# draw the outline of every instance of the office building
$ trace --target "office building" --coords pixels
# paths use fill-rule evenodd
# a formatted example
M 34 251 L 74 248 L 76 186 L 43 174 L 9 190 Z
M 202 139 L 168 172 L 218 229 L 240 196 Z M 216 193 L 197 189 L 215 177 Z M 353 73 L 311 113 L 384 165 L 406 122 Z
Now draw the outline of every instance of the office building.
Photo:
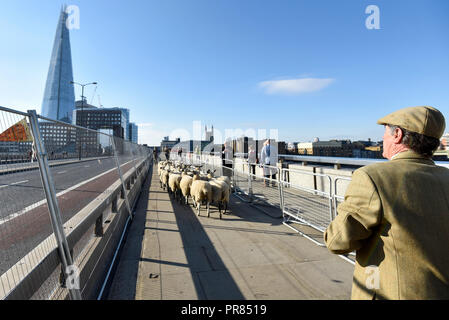
M 57 27 L 50 63 L 44 94 L 41 114 L 46 117 L 70 123 L 72 122 L 72 113 L 75 108 L 75 101 L 74 86 L 71 82 L 73 78 L 71 51 L 69 32 L 66 23 L 68 15 L 65 11 L 65 7 L 63 7 L 60 16 Z
M 128 128 L 128 140 L 132 142 L 137 144 L 138 142 L 138 126 L 134 123 L 129 123 Z
M 125 113 L 123 109 L 117 108 L 97 108 L 84 108 L 83 110 L 79 109 L 74 110 L 73 115 L 73 121 L 76 125 L 96 130 L 109 130 L 115 137 L 125 138 L 125 132 L 127 128 L 126 123 L 126 117 Z

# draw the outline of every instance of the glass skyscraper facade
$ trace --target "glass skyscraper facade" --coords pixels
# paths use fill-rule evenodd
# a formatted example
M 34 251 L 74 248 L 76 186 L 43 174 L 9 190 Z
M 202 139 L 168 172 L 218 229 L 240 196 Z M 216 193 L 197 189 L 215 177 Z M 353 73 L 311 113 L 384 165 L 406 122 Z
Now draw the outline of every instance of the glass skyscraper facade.
M 128 132 L 129 140 L 130 141 L 137 144 L 138 142 L 138 126 L 134 123 L 129 123 L 128 129 L 129 133 Z
M 127 140 L 131 140 L 130 135 L 129 137 L 129 132 L 128 128 L 130 123 L 130 110 L 126 108 L 120 108 L 118 109 L 122 110 L 123 114 L 125 118 L 125 124 L 124 126 L 125 130 L 125 134 L 124 139 Z
M 68 15 L 63 6 L 59 19 L 56 32 L 46 84 L 42 106 L 42 115 L 49 118 L 66 122 L 71 123 L 73 111 L 75 108 L 75 102 L 74 85 L 70 83 L 73 79 L 73 74 L 70 42 L 69 31 L 66 25 Z

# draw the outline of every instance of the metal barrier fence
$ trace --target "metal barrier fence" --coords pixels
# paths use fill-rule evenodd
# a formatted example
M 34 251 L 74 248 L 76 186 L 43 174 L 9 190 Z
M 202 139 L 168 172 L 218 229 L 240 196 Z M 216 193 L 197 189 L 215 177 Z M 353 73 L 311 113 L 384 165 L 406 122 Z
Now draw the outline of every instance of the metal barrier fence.
M 339 192 L 340 189 L 337 187 L 343 183 L 345 183 L 347 185 L 353 179 L 351 179 L 347 177 L 336 177 L 334 180 L 334 191 L 333 200 L 334 214 L 333 218 L 337 217 L 336 216 L 338 204 L 343 201 L 344 201 L 344 195 Z
M 109 227 L 118 225 L 116 216 L 124 214 L 131 219 L 133 203 L 136 199 L 135 185 L 142 182 L 143 173 L 150 166 L 152 154 L 149 149 L 105 133 L 42 117 L 31 111 L 25 113 L 0 106 L 0 299 L 83 299 L 83 293 L 93 286 L 88 280 L 90 276 L 81 270 L 89 264 L 86 258 L 107 232 L 120 232 Z M 94 267 L 89 266 L 91 274 Z
M 348 183 L 352 180 L 347 177 L 333 177 L 329 175 L 306 171 L 249 163 L 240 159 L 238 165 L 235 160 L 223 160 L 222 164 L 211 166 L 210 156 L 204 154 L 201 158 L 201 164 L 204 172 L 208 170 L 215 170 L 217 175 L 227 175 L 231 177 L 233 193 L 242 200 L 255 206 L 260 210 L 267 213 L 267 207 L 279 208 L 279 218 L 283 219 L 282 223 L 320 246 L 324 246 L 323 241 L 315 239 L 302 232 L 294 225 L 303 225 L 308 226 L 322 233 L 336 216 L 338 203 L 345 199 L 342 195 L 338 193 L 338 186 L 343 183 Z M 347 261 L 354 263 L 346 257 L 342 256 Z M 185 158 L 177 160 L 184 162 Z
M 309 225 L 317 230 L 324 232 L 327 227 L 333 219 L 333 196 L 331 188 L 331 177 L 327 175 L 304 171 L 288 169 L 282 169 L 284 178 L 287 173 L 289 177 L 295 176 L 295 182 L 289 182 L 281 180 L 283 187 L 283 211 L 285 223 L 291 222 Z M 314 186 L 310 187 L 305 184 L 301 184 L 300 180 L 308 180 L 300 178 L 303 176 L 310 176 L 322 178 L 328 191 L 317 190 Z

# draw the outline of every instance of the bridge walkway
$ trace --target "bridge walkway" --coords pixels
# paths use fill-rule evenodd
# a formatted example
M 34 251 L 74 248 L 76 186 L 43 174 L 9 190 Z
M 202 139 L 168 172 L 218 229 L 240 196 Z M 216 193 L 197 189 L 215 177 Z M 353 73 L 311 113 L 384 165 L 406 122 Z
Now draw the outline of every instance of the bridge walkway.
M 171 198 L 160 186 L 156 169 L 148 177 L 137 205 L 136 214 L 126 239 L 108 295 L 108 299 L 151 300 L 219 300 L 223 299 L 236 300 L 247 300 L 338 299 L 350 299 L 353 265 L 330 253 L 326 248 L 320 247 L 282 225 L 282 219 L 272 218 L 237 198 L 231 197 L 230 212 L 220 220 L 217 208 L 211 205 L 211 217 L 207 218 L 205 209 L 198 218 L 192 206 L 182 205 Z

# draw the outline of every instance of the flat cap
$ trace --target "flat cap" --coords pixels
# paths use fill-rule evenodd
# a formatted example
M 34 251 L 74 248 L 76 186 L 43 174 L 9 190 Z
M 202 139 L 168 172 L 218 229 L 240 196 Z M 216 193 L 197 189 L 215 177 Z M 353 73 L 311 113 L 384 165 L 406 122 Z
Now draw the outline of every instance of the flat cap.
M 398 126 L 407 130 L 435 138 L 440 139 L 444 132 L 446 126 L 443 114 L 435 108 L 428 106 L 419 106 L 415 107 L 410 107 L 398 110 L 378 120 L 376 124 L 385 125 L 393 125 Z

